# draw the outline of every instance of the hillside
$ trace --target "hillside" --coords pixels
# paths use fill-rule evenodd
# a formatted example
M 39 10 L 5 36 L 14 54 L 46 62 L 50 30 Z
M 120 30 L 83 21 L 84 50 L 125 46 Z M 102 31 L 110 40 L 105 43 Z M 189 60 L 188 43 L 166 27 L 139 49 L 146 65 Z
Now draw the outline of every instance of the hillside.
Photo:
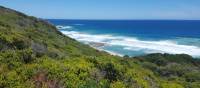
M 121 57 L 109 55 L 108 53 L 96 50 L 92 48 L 66 36 L 59 32 L 53 25 L 49 23 L 44 20 L 29 16 L 24 14 L 4 7 L 0 7 L 0 88 L 185 88 L 200 88 L 200 60 L 195 59 L 188 55 L 152 54 L 144 56 L 132 57 L 124 56 L 123 58 Z

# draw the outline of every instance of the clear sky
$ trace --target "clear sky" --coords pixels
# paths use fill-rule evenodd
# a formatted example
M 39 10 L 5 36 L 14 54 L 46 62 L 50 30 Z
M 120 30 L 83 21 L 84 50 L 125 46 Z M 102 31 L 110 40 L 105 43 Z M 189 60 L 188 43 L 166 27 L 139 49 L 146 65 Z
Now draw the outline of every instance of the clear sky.
M 0 0 L 0 5 L 14 9 L 25 13 L 29 15 L 38 17 L 42 18 L 65 19 L 184 19 L 189 20 L 191 19 L 196 20 L 200 20 L 200 0 Z

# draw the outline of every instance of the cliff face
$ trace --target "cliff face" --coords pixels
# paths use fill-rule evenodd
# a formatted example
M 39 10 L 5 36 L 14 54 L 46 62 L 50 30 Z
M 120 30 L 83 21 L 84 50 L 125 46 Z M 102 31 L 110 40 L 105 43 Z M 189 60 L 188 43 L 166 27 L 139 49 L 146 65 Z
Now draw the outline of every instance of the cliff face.
M 43 87 L 54 88 L 64 87 L 77 88 L 106 88 L 110 87 L 117 88 L 162 88 L 180 88 L 184 87 L 193 88 L 200 88 L 200 77 L 199 60 L 194 59 L 187 55 L 154 54 L 150 55 L 131 58 L 127 57 L 121 57 L 109 55 L 108 53 L 99 51 L 92 48 L 86 45 L 80 43 L 66 36 L 61 33 L 52 25 L 44 20 L 33 17 L 28 16 L 24 14 L 4 7 L 0 7 L 0 88 L 16 88 L 14 87 L 22 88 L 26 88 L 35 87 L 39 88 Z

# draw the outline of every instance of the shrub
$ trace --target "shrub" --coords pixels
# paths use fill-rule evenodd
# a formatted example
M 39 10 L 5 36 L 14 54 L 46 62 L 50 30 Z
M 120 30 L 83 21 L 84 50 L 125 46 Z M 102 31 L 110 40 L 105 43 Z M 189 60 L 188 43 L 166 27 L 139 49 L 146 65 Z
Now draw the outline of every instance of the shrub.
M 28 49 L 20 51 L 20 55 L 18 56 L 20 56 L 22 61 L 27 64 L 28 63 L 32 62 L 34 60 L 35 56 L 33 53 L 34 52 L 30 49 Z
M 124 84 L 125 83 L 123 83 L 119 81 L 112 83 L 110 87 L 111 88 L 126 88 Z
M 120 76 L 120 75 L 119 71 L 115 69 L 114 65 L 112 63 L 108 63 L 103 67 L 103 71 L 105 74 L 105 78 L 109 80 L 110 82 L 114 81 L 118 81 L 117 80 Z
M 185 75 L 186 81 L 191 82 L 200 82 L 200 73 L 198 72 L 190 72 L 186 74 Z

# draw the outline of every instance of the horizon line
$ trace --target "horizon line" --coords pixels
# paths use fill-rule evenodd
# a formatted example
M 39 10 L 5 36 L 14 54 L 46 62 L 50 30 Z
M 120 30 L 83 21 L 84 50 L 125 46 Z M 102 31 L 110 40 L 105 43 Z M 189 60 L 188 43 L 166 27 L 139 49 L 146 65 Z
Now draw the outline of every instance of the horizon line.
M 150 20 L 157 21 L 155 20 L 159 21 L 161 20 L 166 21 L 164 20 L 169 21 L 200 21 L 200 19 L 75 19 L 61 18 L 42 18 L 40 19 L 51 20 L 142 20 L 140 21 L 144 20 L 148 20 L 152 21 Z

